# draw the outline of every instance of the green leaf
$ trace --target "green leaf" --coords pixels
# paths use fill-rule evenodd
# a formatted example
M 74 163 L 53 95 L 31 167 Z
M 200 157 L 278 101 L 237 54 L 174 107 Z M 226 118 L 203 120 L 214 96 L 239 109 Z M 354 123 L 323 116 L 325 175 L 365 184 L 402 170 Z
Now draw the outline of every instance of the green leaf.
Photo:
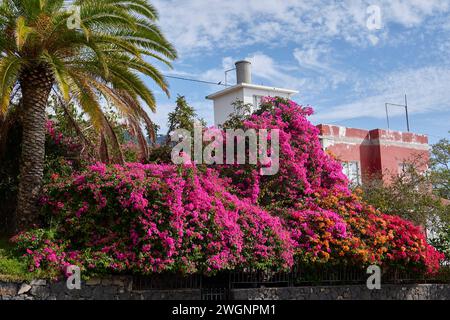
M 34 32 L 34 28 L 28 27 L 26 24 L 26 19 L 22 16 L 20 16 L 16 21 L 16 27 L 15 32 L 16 44 L 19 51 L 22 50 L 22 49 L 26 42 L 29 35 L 33 33 Z

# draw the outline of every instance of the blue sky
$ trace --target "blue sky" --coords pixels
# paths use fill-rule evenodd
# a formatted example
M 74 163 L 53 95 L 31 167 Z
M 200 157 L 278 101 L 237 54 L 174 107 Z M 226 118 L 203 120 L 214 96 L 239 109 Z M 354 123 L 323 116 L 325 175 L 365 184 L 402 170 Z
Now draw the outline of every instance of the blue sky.
M 377 1 L 341 0 L 331 1 L 271 0 L 153 0 L 160 13 L 160 27 L 179 52 L 179 58 L 170 70 L 161 66 L 165 74 L 216 82 L 224 81 L 224 70 L 232 68 L 235 61 L 245 58 L 252 61 L 254 83 L 294 89 L 301 92 L 293 99 L 302 104 L 314 106 L 316 113 L 311 120 L 315 123 L 327 123 L 371 129 L 387 127 L 384 104 L 388 102 L 402 104 L 407 93 L 410 107 L 411 131 L 428 134 L 432 143 L 449 136 L 450 124 L 450 1 L 439 0 Z M 170 79 L 171 99 L 167 97 L 152 84 L 157 98 L 158 112 L 152 117 L 166 132 L 167 113 L 175 109 L 174 100 L 178 94 L 186 96 L 188 101 L 209 124 L 213 124 L 213 108 L 212 101 L 205 100 L 205 96 L 224 87 L 200 84 Z M 371 31 L 367 26 L 368 15 L 367 8 L 371 5 L 379 6 L 381 14 L 381 29 Z M 406 131 L 406 123 L 403 109 L 391 107 L 391 129 Z M 233 72 L 228 81 L 233 81 Z

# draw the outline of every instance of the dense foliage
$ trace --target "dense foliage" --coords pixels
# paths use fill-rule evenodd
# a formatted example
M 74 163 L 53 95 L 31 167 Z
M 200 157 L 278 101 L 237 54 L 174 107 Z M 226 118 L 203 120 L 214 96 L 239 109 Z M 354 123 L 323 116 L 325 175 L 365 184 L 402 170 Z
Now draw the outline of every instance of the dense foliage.
M 280 172 L 273 176 L 259 176 L 261 165 L 211 167 L 177 166 L 166 164 L 143 164 L 130 163 L 124 166 L 109 166 L 99 163 L 67 176 L 55 176 L 54 181 L 46 186 L 42 203 L 48 224 L 45 228 L 18 235 L 15 240 L 32 262 L 32 268 L 46 268 L 59 270 L 68 264 L 76 264 L 91 272 L 124 272 L 145 273 L 172 271 L 188 273 L 199 272 L 209 273 L 226 269 L 250 267 L 267 270 L 286 269 L 295 263 L 312 266 L 317 264 L 365 266 L 373 264 L 389 267 L 398 267 L 421 273 L 437 271 L 443 255 L 427 243 L 423 229 L 399 217 L 385 215 L 365 203 L 348 188 L 348 182 L 339 163 L 324 152 L 321 148 L 317 130 L 307 119 L 313 109 L 302 107 L 291 101 L 269 98 L 264 101 L 259 111 L 240 122 L 239 127 L 259 129 L 275 128 L 280 130 Z
M 449 201 L 441 198 L 437 192 L 433 194 L 431 187 L 435 181 L 434 176 L 438 173 L 435 171 L 424 172 L 416 168 L 426 168 L 426 164 L 423 159 L 418 158 L 414 156 L 406 162 L 403 170 L 399 173 L 392 173 L 386 172 L 383 176 L 377 177 L 368 177 L 363 185 L 357 187 L 362 193 L 363 200 L 372 205 L 384 213 L 392 215 L 400 216 L 417 224 L 426 226 L 428 230 L 436 233 L 450 224 L 450 210 Z M 389 180 L 389 185 L 384 182 Z
M 124 167 L 118 165 L 109 167 L 99 163 L 89 167 L 87 171 L 67 179 L 57 179 L 46 187 L 46 197 L 43 201 L 53 235 L 39 239 L 41 232 L 20 235 L 15 239 L 33 258 L 35 269 L 43 266 L 50 267 L 63 266 L 73 262 L 89 270 L 114 272 L 129 271 L 144 273 L 174 271 L 189 273 L 198 272 L 210 272 L 242 266 L 254 266 L 262 268 L 287 268 L 292 265 L 292 246 L 288 232 L 283 228 L 280 219 L 273 217 L 263 210 L 227 192 L 217 174 L 211 170 L 201 173 L 194 168 L 180 168 L 170 165 L 150 165 L 130 164 Z M 32 240 L 37 238 L 42 241 L 37 247 Z
M 347 178 L 343 175 L 341 165 L 327 154 L 320 145 L 318 129 L 309 122 L 307 118 L 313 112 L 311 108 L 304 108 L 294 102 L 276 98 L 266 98 L 257 112 L 241 120 L 241 127 L 245 129 L 258 129 L 271 128 L 280 130 L 280 171 L 276 176 L 258 176 L 260 166 L 246 166 L 233 171 L 233 166 L 225 166 L 222 172 L 225 177 L 230 177 L 238 194 L 249 198 L 275 215 L 283 218 L 297 243 L 297 259 L 310 263 L 363 264 L 372 263 L 432 271 L 437 269 L 442 255 L 426 242 L 424 231 L 411 223 L 398 217 L 385 215 L 366 204 L 349 190 Z
M 432 172 L 431 176 L 432 176 L 433 185 L 434 189 L 439 196 L 448 200 L 450 200 L 450 139 L 442 139 L 432 146 L 431 154 L 432 154 L 431 164 Z
M 431 240 L 432 245 L 439 250 L 439 251 L 444 253 L 445 255 L 446 262 L 450 262 L 450 227 L 446 226 L 436 235 Z
M 156 163 L 170 163 L 172 148 L 176 143 L 172 142 L 171 135 L 175 130 L 180 129 L 186 130 L 190 132 L 193 137 L 195 123 L 202 127 L 206 127 L 206 123 L 203 119 L 199 118 L 194 108 L 188 104 L 184 96 L 177 96 L 175 111 L 168 113 L 168 130 L 167 135 L 161 137 L 158 145 L 154 146 L 151 150 L 148 161 Z
M 155 112 L 155 101 L 153 93 L 141 77 L 145 75 L 168 95 L 168 83 L 153 62 L 158 61 L 170 66 L 177 55 L 176 51 L 162 33 L 157 24 L 158 13 L 155 7 L 147 1 L 137 0 L 73 0 L 67 1 L 9 0 L 0 2 L 0 28 L 2 35 L 0 42 L 0 117 L 7 116 L 12 106 L 10 101 L 19 96 L 23 103 L 20 109 L 25 109 L 28 101 L 36 98 L 32 93 L 44 79 L 47 83 L 45 94 L 40 102 L 46 107 L 51 87 L 65 103 L 73 102 L 87 114 L 90 122 L 113 148 L 114 161 L 122 162 L 117 140 L 103 106 L 105 101 L 114 106 L 114 110 L 125 118 L 138 136 L 143 139 L 142 128 L 146 126 L 149 135 L 153 135 L 153 124 L 143 107 L 143 103 Z M 140 138 L 141 147 L 148 151 L 144 140 Z M 30 83 L 30 91 L 25 93 L 27 83 Z M 65 114 L 66 118 L 70 118 L 70 114 Z

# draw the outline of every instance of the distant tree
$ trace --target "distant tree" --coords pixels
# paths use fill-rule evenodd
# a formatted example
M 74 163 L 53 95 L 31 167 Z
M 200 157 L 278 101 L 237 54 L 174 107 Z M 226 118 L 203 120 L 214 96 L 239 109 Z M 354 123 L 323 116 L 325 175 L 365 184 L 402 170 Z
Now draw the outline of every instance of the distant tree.
M 430 243 L 437 249 L 441 252 L 444 253 L 446 258 L 447 262 L 450 262 L 450 226 L 446 226 L 448 227 L 441 228 L 443 229 L 436 235 L 430 239 Z
M 431 164 L 431 176 L 433 183 L 433 188 L 435 193 L 439 196 L 446 199 L 450 200 L 450 140 L 446 139 L 441 139 L 439 142 L 432 146 L 431 155 L 432 153 Z
M 450 224 L 450 206 L 432 192 L 432 172 L 423 172 L 418 169 L 424 167 L 423 160 L 418 157 L 408 161 L 400 173 L 385 173 L 384 176 L 373 177 L 369 177 L 363 185 L 358 187 L 361 191 L 362 196 L 365 201 L 381 211 L 387 214 L 400 216 L 420 225 L 426 226 L 430 231 L 439 232 L 442 227 Z M 389 183 L 384 182 L 388 179 Z
M 441 139 L 439 142 L 432 146 L 431 155 L 432 155 L 431 162 L 431 178 L 432 180 L 434 193 L 439 197 L 447 200 L 450 200 L 450 141 L 447 139 Z M 442 226 L 440 231 L 431 239 L 431 244 L 446 255 L 446 258 L 449 263 L 450 259 L 450 222 Z M 449 208 L 450 206 L 447 201 L 447 208 Z
M 189 105 L 186 100 L 184 96 L 178 96 L 176 102 L 176 106 L 175 110 L 168 115 L 168 119 L 169 135 L 173 131 L 177 129 L 184 129 L 193 132 L 194 128 L 194 122 L 199 121 L 202 126 L 205 127 L 206 123 L 203 119 L 199 118 L 194 108 Z
M 184 96 L 178 95 L 176 102 L 176 107 L 173 112 L 169 113 L 168 118 L 168 131 L 167 136 L 163 145 L 155 146 L 151 151 L 149 158 L 149 162 L 164 163 L 169 163 L 171 159 L 172 144 L 170 134 L 174 131 L 178 129 L 184 129 L 189 131 L 193 135 L 194 128 L 194 124 L 197 120 L 203 128 L 206 126 L 206 122 L 203 119 L 199 118 L 194 108 L 188 104 Z

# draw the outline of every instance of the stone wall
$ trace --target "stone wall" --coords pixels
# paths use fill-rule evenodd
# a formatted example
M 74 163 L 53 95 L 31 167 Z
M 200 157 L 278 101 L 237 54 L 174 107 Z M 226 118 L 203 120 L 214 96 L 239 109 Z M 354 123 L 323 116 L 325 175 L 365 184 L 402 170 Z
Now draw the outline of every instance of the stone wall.
M 94 279 L 81 283 L 81 290 L 68 290 L 65 282 L 52 283 L 45 280 L 35 280 L 28 283 L 0 282 L 0 300 L 201 300 L 201 293 L 200 289 L 178 290 L 162 290 L 140 291 L 132 290 L 132 277 L 112 277 L 114 278 Z
M 307 287 L 271 288 L 249 289 L 240 289 L 232 291 L 232 299 L 239 300 L 450 300 L 450 284 L 417 284 L 415 285 L 382 285 L 381 290 L 370 290 L 365 286 L 329 286 Z
M 115 278 L 93 279 L 82 283 L 81 290 L 67 290 L 65 282 L 53 283 L 43 280 L 36 280 L 28 283 L 0 282 L 0 300 L 201 300 L 201 289 L 175 290 L 157 290 L 137 291 L 133 289 L 131 277 L 113 277 Z M 418 285 L 384 285 L 381 290 L 368 290 L 366 286 L 327 286 L 245 289 L 233 289 L 230 293 L 231 300 L 450 300 L 450 284 L 422 284 Z

